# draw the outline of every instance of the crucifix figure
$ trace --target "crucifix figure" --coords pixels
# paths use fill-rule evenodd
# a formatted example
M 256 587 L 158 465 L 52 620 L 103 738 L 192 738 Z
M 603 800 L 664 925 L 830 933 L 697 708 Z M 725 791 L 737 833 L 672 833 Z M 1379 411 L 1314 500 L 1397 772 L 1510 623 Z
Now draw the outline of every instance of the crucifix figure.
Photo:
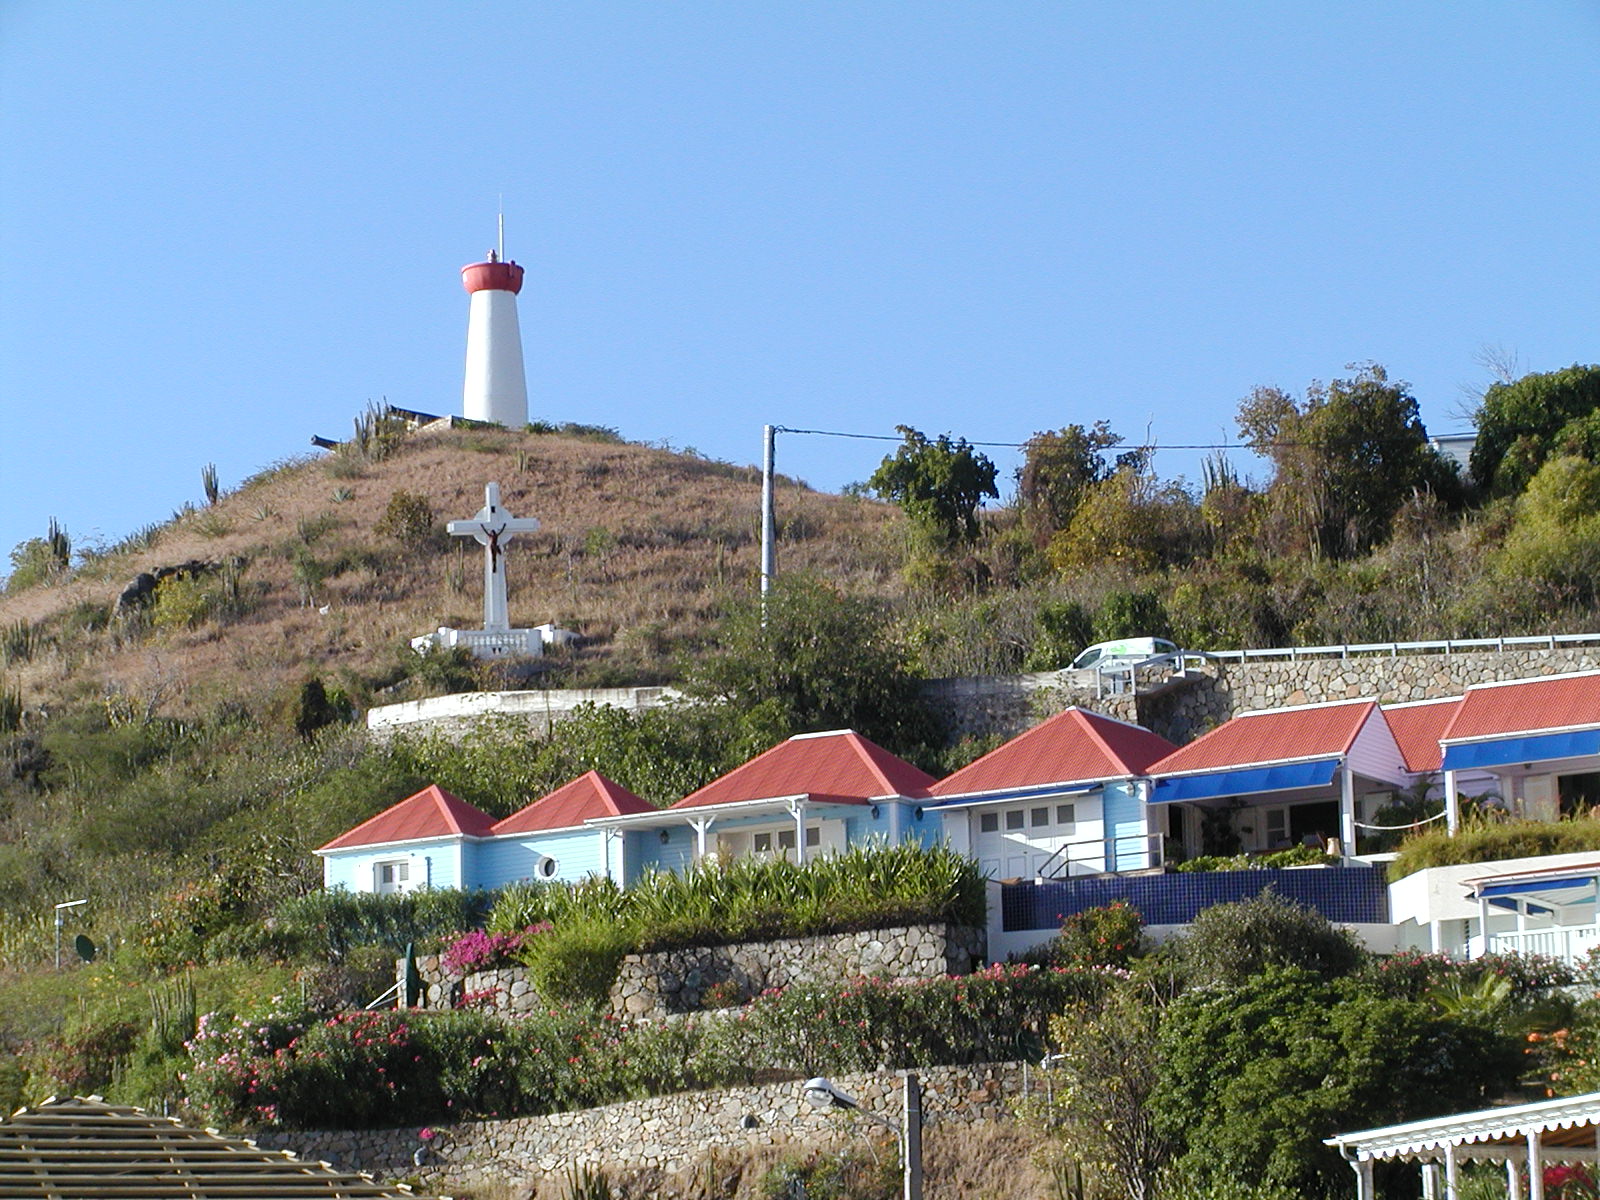
M 484 630 L 492 632 L 503 632 L 509 630 L 506 577 L 501 568 L 501 560 L 504 554 L 504 543 L 519 533 L 533 533 L 541 527 L 537 518 L 513 518 L 501 508 L 498 484 L 491 481 L 485 488 L 485 506 L 471 519 L 449 521 L 447 531 L 452 536 L 473 538 L 485 548 L 484 575 Z

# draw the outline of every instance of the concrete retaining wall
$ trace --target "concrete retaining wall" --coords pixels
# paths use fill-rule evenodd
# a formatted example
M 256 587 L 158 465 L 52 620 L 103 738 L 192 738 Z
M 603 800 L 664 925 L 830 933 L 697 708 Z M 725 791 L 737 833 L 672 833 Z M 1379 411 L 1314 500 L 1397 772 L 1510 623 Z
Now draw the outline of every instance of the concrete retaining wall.
M 436 1136 L 425 1143 L 416 1128 L 352 1131 L 271 1131 L 254 1136 L 258 1145 L 270 1149 L 290 1149 L 309 1160 L 324 1160 L 344 1170 L 366 1170 L 384 1178 L 410 1177 L 435 1190 L 469 1189 L 493 1182 L 522 1188 L 574 1166 L 613 1168 L 654 1167 L 673 1172 L 702 1160 L 711 1150 L 778 1145 L 839 1145 L 862 1136 L 863 1123 L 821 1113 L 805 1101 L 797 1080 L 764 1085 L 666 1096 L 547 1116 L 433 1126 Z M 927 1122 L 972 1122 L 1007 1119 L 1012 1101 L 1023 1094 L 1026 1070 L 1020 1063 L 934 1068 L 919 1071 Z M 871 1111 L 898 1116 L 900 1081 L 893 1072 L 838 1077 L 833 1082 Z M 428 1147 L 420 1167 L 413 1157 L 421 1147 Z

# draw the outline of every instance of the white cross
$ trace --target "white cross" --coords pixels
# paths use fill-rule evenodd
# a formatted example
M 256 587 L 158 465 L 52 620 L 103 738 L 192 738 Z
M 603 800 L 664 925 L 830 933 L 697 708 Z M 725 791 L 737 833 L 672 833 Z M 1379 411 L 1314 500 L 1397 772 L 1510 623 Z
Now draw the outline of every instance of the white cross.
M 506 576 L 500 565 L 504 543 L 519 533 L 532 533 L 540 528 L 539 520 L 531 518 L 513 518 L 501 508 L 498 483 L 490 482 L 485 489 L 485 506 L 471 519 L 450 521 L 446 529 L 451 536 L 472 537 L 485 547 L 484 578 L 484 629 L 495 633 L 510 629 L 508 614 Z

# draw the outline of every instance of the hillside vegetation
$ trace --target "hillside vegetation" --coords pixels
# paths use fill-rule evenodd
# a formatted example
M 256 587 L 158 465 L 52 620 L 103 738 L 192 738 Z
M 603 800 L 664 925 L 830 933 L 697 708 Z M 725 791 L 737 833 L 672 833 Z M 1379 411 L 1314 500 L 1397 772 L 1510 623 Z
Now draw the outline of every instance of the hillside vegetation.
M 347 447 L 273 465 L 229 492 L 200 472 L 206 500 L 109 547 L 77 547 L 53 522 L 13 550 L 0 618 L 0 1046 L 33 1043 L 60 1028 L 59 987 L 32 972 L 53 958 L 53 905 L 84 898 L 67 923 L 109 952 L 104 969 L 129 985 L 195 963 L 225 992 L 237 975 L 278 970 L 264 923 L 320 881 L 314 847 L 430 781 L 500 816 L 593 767 L 656 803 L 668 803 L 793 732 L 851 726 L 931 771 L 948 772 L 986 747 L 948 744 L 917 688 L 921 678 L 1060 667 L 1089 640 L 1155 633 L 1195 648 L 1502 635 L 1598 629 L 1595 582 L 1600 576 L 1600 367 L 1497 384 L 1484 398 L 1485 439 L 1464 477 L 1433 453 L 1406 387 L 1370 366 L 1298 396 L 1261 389 L 1240 404 L 1239 434 L 1271 460 L 1271 477 L 1255 484 L 1218 456 L 1197 484 L 1157 478 L 1149 448 L 1129 446 L 1104 422 L 1037 433 L 1005 504 L 980 510 L 1011 485 L 965 440 L 913 430 L 864 486 L 835 497 L 784 479 L 778 489 L 780 584 L 763 619 L 755 604 L 760 481 L 755 470 L 624 441 L 612 431 L 578 426 L 410 434 L 370 413 Z M 672 681 L 691 699 L 641 716 L 590 708 L 543 739 L 491 722 L 463 743 L 426 735 L 373 746 L 359 718 L 369 705 L 482 687 L 607 686 Z M 511 512 L 543 522 L 507 555 L 514 624 L 560 623 L 584 635 L 576 650 L 490 670 L 450 655 L 415 656 L 407 639 L 443 624 L 477 626 L 481 611 L 481 550 L 444 534 L 444 522 L 476 512 L 492 479 Z M 117 607 L 135 577 L 167 568 L 141 605 Z

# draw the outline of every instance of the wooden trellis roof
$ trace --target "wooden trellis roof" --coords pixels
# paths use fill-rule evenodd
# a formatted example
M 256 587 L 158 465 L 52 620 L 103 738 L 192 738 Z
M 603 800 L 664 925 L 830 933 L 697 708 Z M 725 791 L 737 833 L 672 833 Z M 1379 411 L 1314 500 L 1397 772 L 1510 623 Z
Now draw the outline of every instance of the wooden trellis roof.
M 405 1185 L 382 1186 L 367 1175 L 341 1172 L 324 1163 L 303 1162 L 287 1151 L 263 1151 L 247 1140 L 186 1127 L 173 1119 L 151 1115 L 138 1108 L 107 1104 L 99 1098 L 52 1098 L 35 1107 L 24 1108 L 0 1122 L 0 1196 L 46 1200 L 225 1200 L 282 1200 L 305 1197 L 338 1200 L 355 1197 L 394 1200 L 415 1195 Z

